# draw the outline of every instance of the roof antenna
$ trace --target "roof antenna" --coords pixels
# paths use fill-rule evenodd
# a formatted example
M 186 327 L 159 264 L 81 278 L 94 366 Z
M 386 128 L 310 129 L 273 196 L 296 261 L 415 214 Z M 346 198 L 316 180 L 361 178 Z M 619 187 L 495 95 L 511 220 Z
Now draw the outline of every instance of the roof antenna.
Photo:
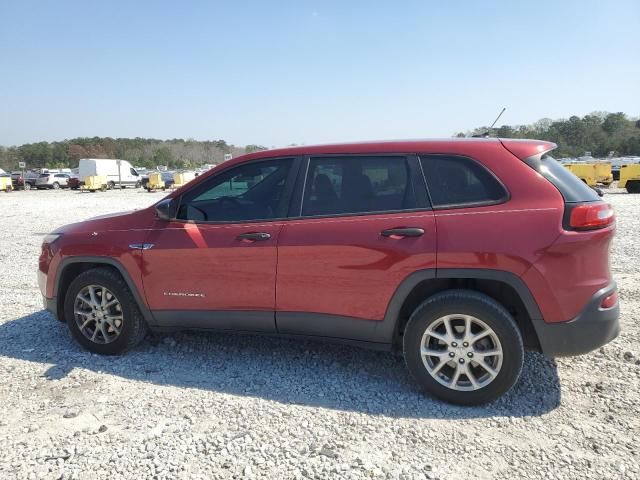
M 471 136 L 474 138 L 485 138 L 489 137 L 490 133 L 490 132 L 494 126 L 506 110 L 506 107 L 503 107 L 503 108 L 499 114 L 491 125 L 488 129 L 487 131 L 477 134 Z

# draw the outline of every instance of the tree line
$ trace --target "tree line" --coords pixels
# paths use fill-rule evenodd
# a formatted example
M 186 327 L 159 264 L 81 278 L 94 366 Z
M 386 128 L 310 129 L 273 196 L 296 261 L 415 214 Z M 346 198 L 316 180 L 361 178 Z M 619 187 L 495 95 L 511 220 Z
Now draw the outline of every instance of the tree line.
M 460 132 L 455 136 L 462 137 L 487 134 L 503 138 L 524 138 L 546 140 L 556 143 L 559 147 L 554 153 L 555 158 L 583 156 L 585 152 L 590 152 L 595 157 L 607 157 L 612 151 L 615 156 L 640 156 L 640 120 L 636 118 L 630 118 L 624 113 L 594 112 L 582 117 L 572 116 L 568 119 L 552 120 L 547 117 L 529 125 L 519 125 L 513 126 L 505 125 L 495 128 L 481 127 L 469 132 Z
M 207 164 L 217 164 L 223 162 L 226 154 L 236 156 L 267 148 L 260 145 L 249 145 L 242 147 L 231 145 L 223 140 L 203 141 L 177 139 L 165 140 L 138 138 L 123 138 L 93 137 L 91 138 L 77 138 L 53 142 L 40 142 L 8 147 L 0 147 L 0 168 L 7 171 L 16 170 L 20 161 L 26 162 L 28 168 L 72 168 L 77 167 L 79 158 L 117 158 L 130 161 L 134 165 L 149 168 L 165 165 L 173 169 L 188 169 Z
M 118 158 L 127 160 L 137 166 L 153 168 L 159 165 L 166 165 L 173 169 L 192 168 L 207 164 L 222 163 L 226 154 L 239 155 L 265 149 L 262 145 L 233 146 L 222 140 L 201 141 L 178 139 L 165 140 L 138 138 L 123 138 L 94 137 L 90 138 L 77 138 L 54 142 L 40 142 L 8 147 L 0 147 L 0 168 L 8 171 L 17 169 L 18 162 L 26 161 L 28 168 L 44 167 L 49 168 L 75 168 L 80 158 Z M 468 132 L 459 132 L 456 137 L 487 134 L 505 138 L 526 138 L 547 140 L 558 144 L 558 150 L 553 154 L 557 157 L 576 157 L 590 151 L 594 157 L 605 157 L 611 152 L 618 156 L 640 155 L 640 119 L 631 118 L 624 113 L 594 112 L 582 117 L 572 116 L 568 119 L 553 120 L 545 118 L 529 125 L 503 125 L 496 128 L 480 127 Z

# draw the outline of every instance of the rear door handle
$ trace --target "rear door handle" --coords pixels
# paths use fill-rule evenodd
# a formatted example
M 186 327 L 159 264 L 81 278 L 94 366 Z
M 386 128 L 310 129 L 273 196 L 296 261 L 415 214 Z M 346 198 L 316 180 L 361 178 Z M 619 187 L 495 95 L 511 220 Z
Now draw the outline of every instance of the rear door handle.
M 415 227 L 402 227 L 400 228 L 394 228 L 383 230 L 381 233 L 382 236 L 389 237 L 395 236 L 400 237 L 417 237 L 421 236 L 425 233 L 424 229 Z
M 245 233 L 238 235 L 237 239 L 242 240 L 260 241 L 264 241 L 270 239 L 271 237 L 272 236 L 268 233 L 262 232 L 247 232 L 249 233 Z

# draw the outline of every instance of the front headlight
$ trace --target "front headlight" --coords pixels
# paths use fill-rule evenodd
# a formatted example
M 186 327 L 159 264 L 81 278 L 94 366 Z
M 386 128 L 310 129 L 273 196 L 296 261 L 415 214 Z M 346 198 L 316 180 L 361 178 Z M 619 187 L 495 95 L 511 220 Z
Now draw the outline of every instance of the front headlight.
M 48 234 L 44 237 L 43 242 L 43 244 L 51 245 L 52 244 L 59 238 L 63 235 L 61 234 Z

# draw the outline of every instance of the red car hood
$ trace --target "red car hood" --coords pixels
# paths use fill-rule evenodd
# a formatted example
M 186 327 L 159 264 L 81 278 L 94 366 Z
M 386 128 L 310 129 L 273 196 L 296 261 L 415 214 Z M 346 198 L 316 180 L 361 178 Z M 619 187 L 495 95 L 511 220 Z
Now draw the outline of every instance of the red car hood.
M 80 222 L 66 225 L 58 228 L 53 233 L 59 233 L 63 234 L 68 233 L 100 232 L 122 230 L 137 230 L 150 228 L 155 219 L 155 212 L 153 207 L 144 209 L 119 212 L 99 216 Z

